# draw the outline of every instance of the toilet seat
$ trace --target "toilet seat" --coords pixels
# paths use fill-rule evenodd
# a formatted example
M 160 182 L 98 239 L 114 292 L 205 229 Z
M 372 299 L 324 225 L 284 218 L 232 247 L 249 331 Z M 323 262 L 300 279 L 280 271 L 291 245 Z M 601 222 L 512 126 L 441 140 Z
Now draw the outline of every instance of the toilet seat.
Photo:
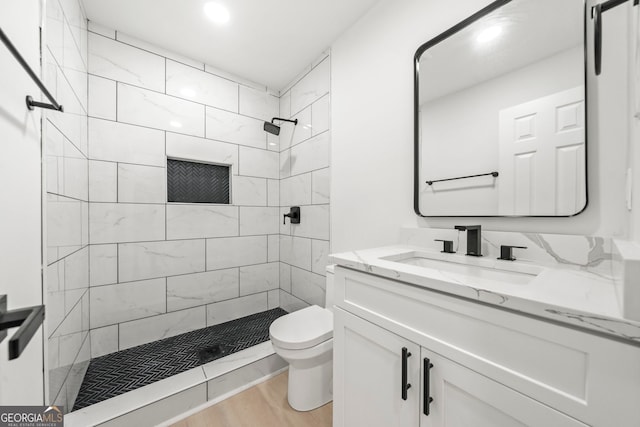
M 309 348 L 317 345 L 332 338 L 333 332 L 333 312 L 315 305 L 314 305 L 281 317 L 275 320 L 270 327 L 270 337 L 274 345 L 284 349 L 297 350 Z

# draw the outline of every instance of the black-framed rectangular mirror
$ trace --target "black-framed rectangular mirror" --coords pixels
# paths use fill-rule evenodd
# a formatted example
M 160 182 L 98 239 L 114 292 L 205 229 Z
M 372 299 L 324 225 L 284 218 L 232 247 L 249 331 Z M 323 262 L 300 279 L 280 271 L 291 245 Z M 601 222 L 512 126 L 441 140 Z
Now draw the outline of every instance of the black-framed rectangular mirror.
M 586 93 L 585 0 L 498 0 L 418 48 L 414 58 L 414 211 L 421 216 L 474 216 L 538 216 L 542 217 L 573 216 L 583 211 L 587 206 L 586 133 Z

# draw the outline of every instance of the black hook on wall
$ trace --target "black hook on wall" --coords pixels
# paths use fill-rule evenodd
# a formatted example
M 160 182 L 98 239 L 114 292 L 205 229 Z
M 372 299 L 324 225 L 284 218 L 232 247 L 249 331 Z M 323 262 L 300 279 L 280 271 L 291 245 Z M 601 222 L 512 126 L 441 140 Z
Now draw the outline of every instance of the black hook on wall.
M 591 8 L 591 16 L 594 21 L 594 48 L 595 74 L 600 76 L 602 67 L 602 14 L 607 11 L 622 4 L 627 2 L 629 0 L 611 0 L 598 4 Z M 633 5 L 636 6 L 640 3 L 640 0 L 633 0 Z

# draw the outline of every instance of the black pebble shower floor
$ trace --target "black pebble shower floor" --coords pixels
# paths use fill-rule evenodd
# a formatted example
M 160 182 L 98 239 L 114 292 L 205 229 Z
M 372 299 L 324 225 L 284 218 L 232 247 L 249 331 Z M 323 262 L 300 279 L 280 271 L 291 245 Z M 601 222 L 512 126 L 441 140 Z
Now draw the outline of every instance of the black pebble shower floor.
M 272 322 L 288 312 L 277 308 L 224 323 L 186 333 L 103 356 L 91 360 L 73 408 L 77 410 L 177 374 L 225 356 L 269 340 L 269 327 Z

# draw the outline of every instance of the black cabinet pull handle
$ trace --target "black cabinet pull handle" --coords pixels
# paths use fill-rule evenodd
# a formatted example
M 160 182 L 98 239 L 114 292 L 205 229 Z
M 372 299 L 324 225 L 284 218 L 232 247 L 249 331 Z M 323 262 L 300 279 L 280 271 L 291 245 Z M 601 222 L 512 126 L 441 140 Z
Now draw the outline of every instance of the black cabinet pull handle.
M 430 395 L 430 369 L 434 366 L 431 363 L 429 358 L 424 358 L 423 363 L 423 386 L 424 390 L 423 397 L 423 412 L 425 416 L 429 416 L 430 412 L 430 403 L 433 402 L 433 398 Z
M 401 391 L 401 395 L 403 400 L 407 400 L 407 392 L 410 387 L 411 389 L 411 384 L 408 383 L 408 358 L 411 354 L 406 347 L 402 347 L 402 368 Z

